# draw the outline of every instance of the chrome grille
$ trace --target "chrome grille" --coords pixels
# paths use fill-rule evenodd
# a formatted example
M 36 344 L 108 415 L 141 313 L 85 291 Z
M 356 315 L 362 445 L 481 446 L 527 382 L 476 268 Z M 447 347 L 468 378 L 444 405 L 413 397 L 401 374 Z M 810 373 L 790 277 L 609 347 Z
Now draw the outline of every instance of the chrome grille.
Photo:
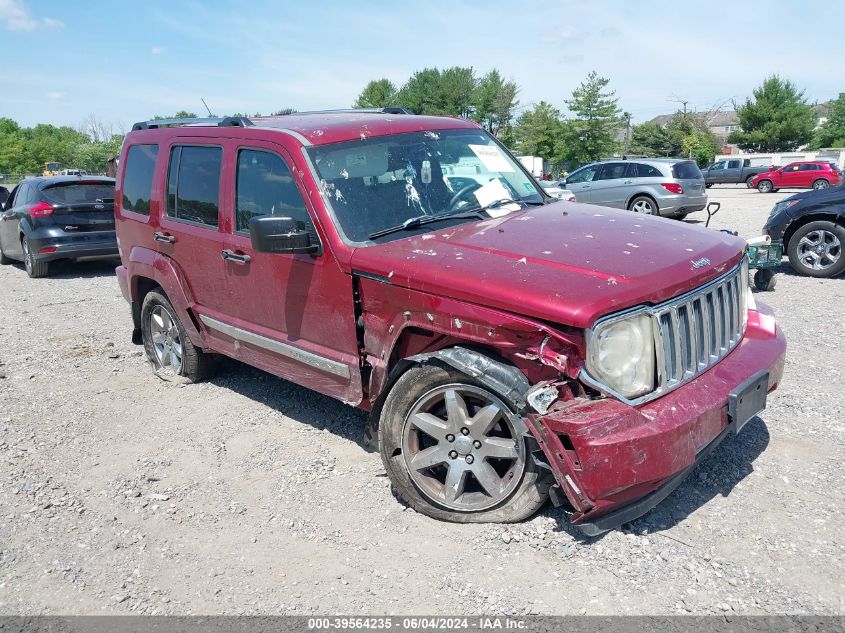
M 728 354 L 739 342 L 743 336 L 746 322 L 747 265 L 744 261 L 741 266 L 718 280 L 678 299 L 654 308 L 657 358 L 657 393 L 663 393 L 696 376 Z

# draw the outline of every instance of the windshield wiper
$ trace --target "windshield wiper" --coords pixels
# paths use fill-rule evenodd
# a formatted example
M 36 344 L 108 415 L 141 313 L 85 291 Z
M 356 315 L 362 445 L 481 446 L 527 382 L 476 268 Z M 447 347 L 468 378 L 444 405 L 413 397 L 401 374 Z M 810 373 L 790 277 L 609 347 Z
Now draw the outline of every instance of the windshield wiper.
M 405 220 L 402 224 L 380 230 L 370 234 L 369 239 L 373 239 L 397 232 L 414 229 L 420 226 L 434 222 L 451 219 L 464 219 L 468 218 L 489 219 L 483 214 L 484 208 L 479 208 L 463 212 L 449 214 L 416 216 Z

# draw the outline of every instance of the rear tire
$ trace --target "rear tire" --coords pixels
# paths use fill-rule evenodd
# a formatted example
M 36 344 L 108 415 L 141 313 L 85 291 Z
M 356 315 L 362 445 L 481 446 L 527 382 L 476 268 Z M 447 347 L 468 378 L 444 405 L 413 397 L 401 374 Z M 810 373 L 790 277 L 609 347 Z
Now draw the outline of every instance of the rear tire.
M 777 281 L 776 273 L 769 269 L 759 269 L 755 272 L 754 279 L 754 286 L 760 291 L 774 291 Z
M 769 193 L 774 191 L 773 184 L 771 180 L 765 179 L 759 182 L 757 186 L 758 192 L 763 193 Z
M 800 274 L 817 278 L 825 278 L 834 277 L 845 271 L 845 256 L 842 252 L 842 248 L 845 243 L 845 227 L 830 221 L 814 221 L 800 227 L 791 237 L 787 246 L 787 253 L 793 269 Z
M 26 237 L 22 237 L 21 241 L 25 267 L 27 273 L 30 278 L 43 278 L 48 276 L 49 272 L 49 263 L 45 261 L 39 261 L 35 260 L 30 250 L 30 246 Z
M 205 353 L 194 346 L 180 321 L 174 308 L 163 292 L 158 289 L 149 292 L 144 298 L 141 313 L 141 330 L 144 349 L 155 374 L 160 378 L 171 382 L 192 383 L 200 381 L 213 375 L 217 364 L 215 355 Z
M 396 492 L 415 510 L 435 519 L 460 523 L 519 522 L 535 514 L 547 500 L 551 480 L 539 471 L 525 444 L 524 438 L 528 432 L 521 418 L 514 414 L 502 398 L 474 379 L 452 368 L 425 365 L 412 368 L 400 377 L 387 396 L 379 423 L 379 443 L 382 460 Z M 415 418 L 428 421 L 423 430 L 411 421 Z M 484 413 L 487 409 L 496 412 L 488 418 L 491 422 L 484 422 Z M 490 451 L 509 451 L 506 457 L 499 459 L 503 454 Z M 412 469 L 414 461 L 423 465 Z M 469 432 L 462 435 L 461 428 Z
M 659 209 L 654 200 L 647 196 L 640 195 L 634 198 L 629 205 L 629 210 L 639 213 L 650 215 L 659 215 Z
M 829 187 L 829 183 L 826 179 L 820 178 L 813 182 L 813 189 L 818 190 L 826 189 Z
M 705 186 L 705 188 L 709 189 L 710 188 L 713 186 L 713 183 L 706 183 Z
M 755 176 L 751 176 L 746 179 L 745 183 L 747 187 L 749 189 L 754 187 L 753 182 Z

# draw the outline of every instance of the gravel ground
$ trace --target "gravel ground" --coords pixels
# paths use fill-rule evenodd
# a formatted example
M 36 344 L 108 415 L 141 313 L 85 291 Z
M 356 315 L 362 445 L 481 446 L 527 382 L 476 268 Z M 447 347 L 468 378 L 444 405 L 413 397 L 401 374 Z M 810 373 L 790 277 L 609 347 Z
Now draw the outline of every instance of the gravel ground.
M 704 614 L 845 613 L 843 418 L 845 350 L 841 306 L 845 300 L 844 281 L 796 277 L 784 266 L 775 292 L 757 296 L 773 305 L 791 345 L 785 379 L 764 413 L 714 452 L 672 496 L 646 517 L 591 542 L 578 536 L 551 505 L 532 520 L 515 526 L 442 524 L 405 509 L 393 496 L 378 455 L 364 451 L 361 444 L 362 412 L 232 361 L 211 382 L 185 387 L 159 381 L 129 339 L 130 319 L 109 262 L 66 265 L 46 280 L 29 280 L 19 265 L 0 270 L 0 614 L 266 614 L 289 613 Z M 765 195 L 741 188 L 721 187 L 709 191 L 723 206 L 713 225 L 737 229 L 744 238 L 757 235 L 773 203 L 790 192 Z

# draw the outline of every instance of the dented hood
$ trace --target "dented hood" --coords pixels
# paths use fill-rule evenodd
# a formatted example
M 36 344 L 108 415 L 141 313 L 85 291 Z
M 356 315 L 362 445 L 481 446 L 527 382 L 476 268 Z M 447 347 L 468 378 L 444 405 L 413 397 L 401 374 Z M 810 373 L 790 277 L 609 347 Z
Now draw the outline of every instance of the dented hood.
M 663 218 L 583 204 L 557 203 L 513 212 L 501 218 L 472 222 L 355 250 L 352 256 L 353 270 L 385 278 L 390 284 L 432 294 L 454 298 L 576 327 L 589 327 L 601 316 L 637 305 L 658 303 L 684 293 L 720 276 L 740 262 L 744 241 L 721 232 Z

